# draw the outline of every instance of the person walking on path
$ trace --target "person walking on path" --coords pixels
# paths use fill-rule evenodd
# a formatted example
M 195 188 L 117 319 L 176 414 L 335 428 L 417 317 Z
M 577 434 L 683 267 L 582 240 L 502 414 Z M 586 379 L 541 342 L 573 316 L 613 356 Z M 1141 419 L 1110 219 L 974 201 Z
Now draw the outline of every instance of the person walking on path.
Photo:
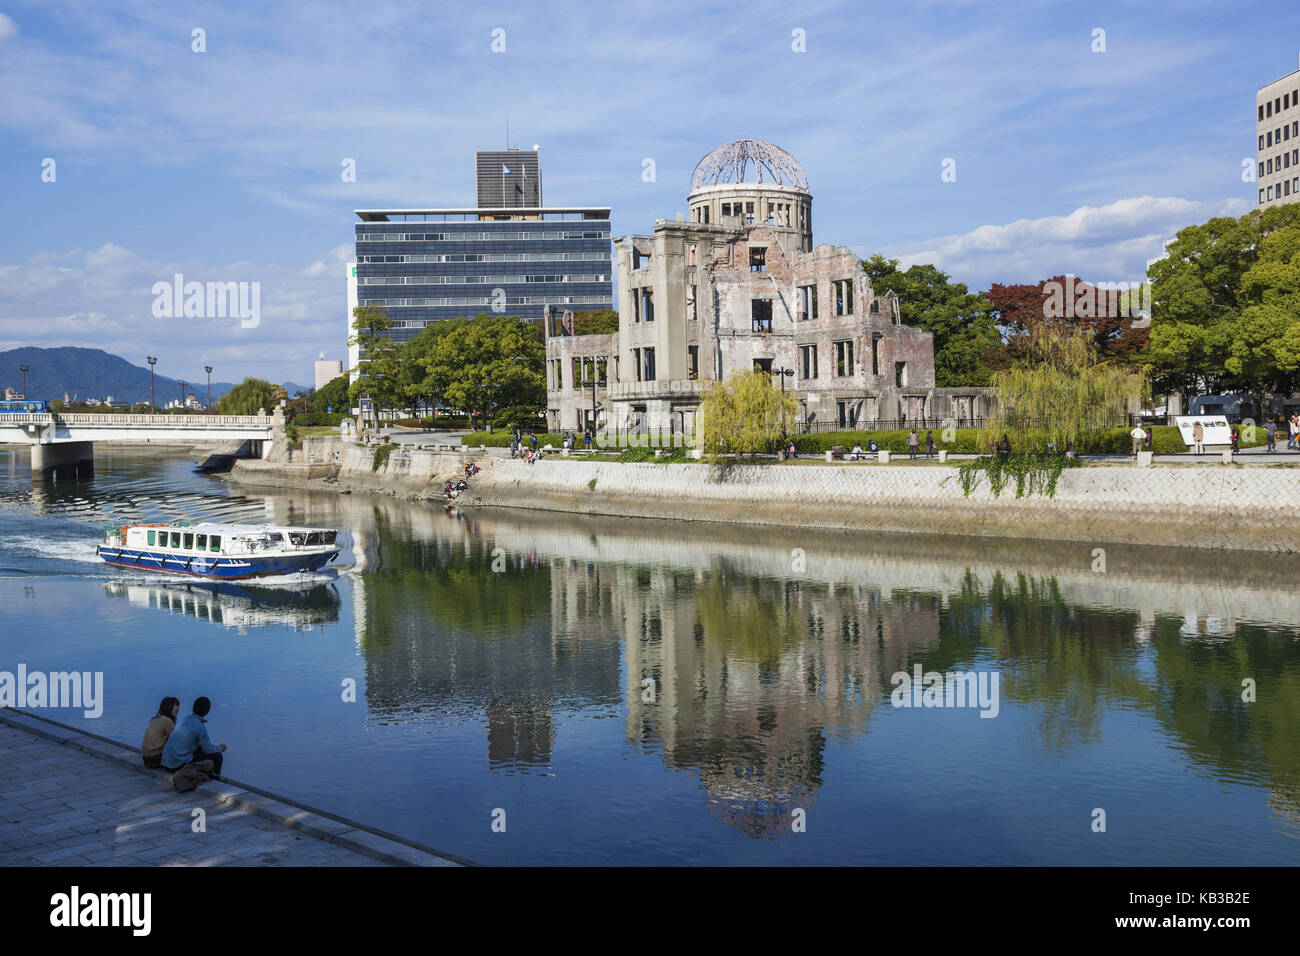
M 199 697 L 193 702 L 192 713 L 182 718 L 168 738 L 163 750 L 161 761 L 162 768 L 173 771 L 179 770 L 190 762 L 209 760 L 213 762 L 215 776 L 219 778 L 221 774 L 224 752 L 227 748 L 225 744 L 213 745 L 206 726 L 206 717 L 210 710 L 211 702 L 207 697 Z
M 1130 436 L 1132 441 L 1131 452 L 1131 457 L 1136 459 L 1138 452 L 1143 449 L 1146 441 L 1146 431 L 1139 425 L 1131 429 Z
M 1267 444 L 1267 453 L 1271 454 L 1275 453 L 1276 447 L 1276 423 L 1270 420 L 1264 426 Z
M 928 430 L 925 441 L 926 455 L 927 459 L 933 457 L 935 452 L 935 442 L 933 436 L 932 430 Z
M 915 429 L 911 429 L 907 438 L 907 443 L 910 455 L 910 459 L 915 459 L 917 455 L 919 443 L 919 438 Z
M 1239 450 L 1239 436 L 1240 434 L 1238 425 L 1233 425 L 1231 428 L 1231 433 L 1230 437 L 1232 454 L 1237 454 Z
M 1292 414 L 1288 421 L 1288 438 L 1287 449 L 1295 449 L 1297 446 L 1297 439 L 1300 439 L 1300 415 Z
M 1198 421 L 1194 425 L 1192 433 L 1194 454 L 1200 456 L 1204 451 L 1204 429 L 1202 423 Z

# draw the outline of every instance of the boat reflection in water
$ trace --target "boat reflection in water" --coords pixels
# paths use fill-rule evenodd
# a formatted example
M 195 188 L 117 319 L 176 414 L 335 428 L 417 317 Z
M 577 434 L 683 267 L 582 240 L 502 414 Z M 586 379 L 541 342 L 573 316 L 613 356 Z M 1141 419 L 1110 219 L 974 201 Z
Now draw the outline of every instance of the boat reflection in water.
M 266 587 L 220 582 L 192 582 L 126 583 L 111 581 L 104 583 L 108 595 L 126 598 L 133 606 L 155 608 L 233 628 L 244 634 L 249 627 L 288 626 L 297 631 L 310 630 L 338 622 L 340 599 L 334 584 L 315 581 Z

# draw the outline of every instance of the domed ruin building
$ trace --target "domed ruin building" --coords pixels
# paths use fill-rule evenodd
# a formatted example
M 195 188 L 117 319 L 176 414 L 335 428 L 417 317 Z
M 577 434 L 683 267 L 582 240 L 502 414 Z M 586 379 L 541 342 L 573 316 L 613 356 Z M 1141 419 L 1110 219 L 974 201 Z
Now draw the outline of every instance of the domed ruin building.
M 548 414 L 552 430 L 596 428 L 612 433 L 648 431 L 653 435 L 692 434 L 704 382 L 725 379 L 736 370 L 759 368 L 779 375 L 798 398 L 801 423 L 814 430 L 867 427 L 935 427 L 947 417 L 966 425 L 987 412 L 988 394 L 985 389 L 936 389 L 932 334 L 901 324 L 898 299 L 888 289 L 879 295 L 848 247 L 812 244 L 812 195 L 804 168 L 790 153 L 770 143 L 741 139 L 713 150 L 699 161 L 693 173 L 686 217 L 657 221 L 652 234 L 615 238 L 619 322 L 616 335 L 573 335 L 573 324 L 555 312 L 547 320 Z

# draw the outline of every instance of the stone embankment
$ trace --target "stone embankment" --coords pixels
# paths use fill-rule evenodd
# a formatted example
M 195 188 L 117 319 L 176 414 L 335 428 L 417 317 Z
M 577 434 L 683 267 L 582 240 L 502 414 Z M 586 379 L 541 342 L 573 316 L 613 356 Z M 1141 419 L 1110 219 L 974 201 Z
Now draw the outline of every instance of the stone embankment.
M 376 470 L 374 449 L 332 439 L 308 440 L 290 461 L 239 461 L 230 474 L 235 481 L 294 487 L 321 487 L 442 501 L 443 482 L 462 476 L 465 462 L 473 460 L 482 469 L 455 503 L 459 507 L 491 506 L 584 514 L 859 531 L 868 536 L 911 533 L 1286 552 L 1300 550 L 1293 514 L 1300 491 L 1300 470 L 1215 465 L 1138 468 L 1129 463 L 1097 464 L 1062 472 L 1055 497 L 1015 497 L 1013 485 L 994 498 L 985 481 L 966 497 L 953 465 L 805 463 L 801 464 L 735 465 L 721 472 L 707 464 L 622 463 L 550 456 L 534 466 L 504 456 L 501 450 L 395 448 Z

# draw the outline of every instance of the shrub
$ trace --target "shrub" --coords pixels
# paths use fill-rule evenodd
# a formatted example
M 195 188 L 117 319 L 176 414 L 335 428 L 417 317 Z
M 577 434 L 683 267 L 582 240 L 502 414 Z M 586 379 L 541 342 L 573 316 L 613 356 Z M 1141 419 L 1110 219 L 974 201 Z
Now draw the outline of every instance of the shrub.
M 391 452 L 398 447 L 394 444 L 385 444 L 376 448 L 372 460 L 372 471 L 378 471 L 381 467 L 385 467 Z
M 513 430 L 507 429 L 499 429 L 490 433 L 486 432 L 476 432 L 465 435 L 462 439 L 462 445 L 469 446 L 508 447 L 513 439 Z M 562 448 L 563 436 L 551 433 L 537 432 L 538 449 L 549 443 L 554 448 Z M 524 428 L 523 433 L 524 444 L 528 445 L 530 432 Z

